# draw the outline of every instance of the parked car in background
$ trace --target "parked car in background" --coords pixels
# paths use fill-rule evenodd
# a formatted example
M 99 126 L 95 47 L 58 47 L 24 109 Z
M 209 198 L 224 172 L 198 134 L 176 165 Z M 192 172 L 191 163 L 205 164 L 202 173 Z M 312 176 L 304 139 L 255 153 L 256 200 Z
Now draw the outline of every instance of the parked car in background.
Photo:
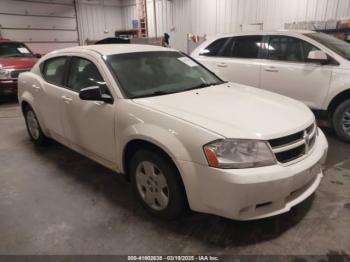
M 126 37 L 107 37 L 109 38 L 105 38 L 100 40 L 96 42 L 95 41 L 95 45 L 106 44 L 130 44 L 130 39 Z
M 345 141 L 350 142 L 350 44 L 346 42 L 325 34 L 312 31 L 279 31 L 275 32 L 245 33 L 226 35 L 221 35 L 210 38 L 193 51 L 192 56 L 225 80 L 252 86 L 285 95 L 303 102 L 315 111 L 316 115 L 329 119 L 338 136 Z
M 37 61 L 40 55 L 33 53 L 25 44 L 18 42 L 8 40 L 4 39 L 0 39 L 0 96 L 5 95 L 17 95 L 17 83 L 18 75 L 23 72 L 29 71 L 34 65 Z
M 224 82 L 194 60 L 173 49 L 147 45 L 94 45 L 65 49 L 47 54 L 30 71 L 19 76 L 19 100 L 26 122 L 29 135 L 35 144 L 41 144 L 49 137 L 130 178 L 137 197 L 150 212 L 158 216 L 169 219 L 179 216 L 188 203 L 192 210 L 209 213 L 240 220 L 256 219 L 271 216 L 285 212 L 311 195 L 319 185 L 322 175 L 321 165 L 325 162 L 328 146 L 327 141 L 321 130 L 316 127 L 314 114 L 304 104 L 286 97 L 259 89 L 238 84 Z

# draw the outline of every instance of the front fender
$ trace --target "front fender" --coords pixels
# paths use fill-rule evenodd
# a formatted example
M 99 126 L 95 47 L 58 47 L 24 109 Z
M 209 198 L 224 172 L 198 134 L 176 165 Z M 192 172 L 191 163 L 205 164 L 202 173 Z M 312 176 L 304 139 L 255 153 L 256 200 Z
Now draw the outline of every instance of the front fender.
M 152 124 L 137 124 L 129 127 L 122 132 L 121 137 L 128 138 L 121 141 L 119 149 L 119 156 L 123 156 L 124 149 L 129 142 L 133 140 L 141 140 L 146 141 L 155 145 L 162 149 L 172 159 L 180 174 L 186 193 L 189 205 L 194 210 L 200 210 L 200 202 L 197 201 L 200 191 L 198 180 L 199 179 L 197 172 L 188 172 L 189 170 L 188 166 L 202 158 L 200 149 L 193 156 L 193 148 L 188 148 L 182 143 L 177 135 L 174 131 L 165 129 Z M 121 167 L 122 172 L 125 173 L 123 165 L 123 157 L 119 157 L 118 162 L 118 166 Z
M 175 131 L 171 130 L 167 130 L 161 127 L 151 124 L 140 123 L 127 127 L 120 135 L 120 137 L 124 138 L 119 144 L 119 153 L 118 155 L 122 156 L 125 148 L 128 143 L 134 140 L 142 140 L 153 144 L 157 146 L 167 153 L 176 165 L 177 160 L 189 161 L 193 161 L 188 151 L 184 145 L 179 139 Z M 123 173 L 123 160 L 121 156 L 118 160 L 118 166 L 122 168 Z
M 327 110 L 328 108 L 331 104 L 336 96 L 344 92 L 345 91 L 349 90 L 350 84 L 350 70 L 346 69 L 338 69 L 336 73 L 333 73 L 329 91 L 327 97 L 324 102 L 322 108 L 323 110 Z

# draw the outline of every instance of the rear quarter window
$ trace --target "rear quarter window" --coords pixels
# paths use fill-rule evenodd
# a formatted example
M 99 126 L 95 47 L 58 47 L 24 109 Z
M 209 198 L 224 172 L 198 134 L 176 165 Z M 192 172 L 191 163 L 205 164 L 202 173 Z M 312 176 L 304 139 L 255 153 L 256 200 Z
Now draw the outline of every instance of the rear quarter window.
M 200 52 L 200 55 L 205 56 L 219 56 L 220 51 L 224 46 L 228 40 L 229 38 L 227 37 L 225 38 L 221 38 L 216 40 L 210 44 L 204 49 Z
M 40 66 L 43 78 L 48 82 L 58 86 L 63 86 L 64 82 L 65 69 L 66 65 L 67 57 L 56 57 L 47 60 L 43 62 Z

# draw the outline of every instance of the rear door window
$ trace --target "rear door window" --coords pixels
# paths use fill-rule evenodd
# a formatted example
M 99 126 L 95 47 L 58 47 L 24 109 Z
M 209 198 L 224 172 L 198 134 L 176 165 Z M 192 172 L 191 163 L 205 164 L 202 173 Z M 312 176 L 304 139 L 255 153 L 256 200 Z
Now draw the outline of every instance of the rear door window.
M 240 58 L 249 58 L 253 59 L 259 57 L 259 53 L 262 43 L 262 38 L 264 38 L 260 35 L 254 35 L 250 36 L 242 36 L 234 37 L 233 40 L 233 48 L 232 50 L 231 57 Z
M 231 37 L 225 44 L 221 50 L 220 49 L 220 54 L 218 54 L 222 57 L 232 57 L 232 52 L 234 43 L 234 39 L 236 38 Z

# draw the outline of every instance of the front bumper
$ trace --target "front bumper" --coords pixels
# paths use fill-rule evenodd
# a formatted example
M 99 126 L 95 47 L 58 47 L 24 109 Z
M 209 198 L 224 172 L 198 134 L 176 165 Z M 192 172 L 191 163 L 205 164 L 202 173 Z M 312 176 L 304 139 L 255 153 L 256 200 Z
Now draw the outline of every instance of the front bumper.
M 17 95 L 17 79 L 10 79 L 8 80 L 0 80 L 0 95 Z
M 306 199 L 315 191 L 319 184 L 323 175 L 321 166 L 324 164 L 327 154 L 328 148 L 328 144 L 323 132 L 320 130 L 314 146 L 307 156 L 298 162 L 288 166 L 278 165 L 265 167 L 246 169 L 218 169 L 190 162 L 181 161 L 180 166 L 182 173 L 190 206 L 193 210 L 218 215 L 232 219 L 239 220 L 249 220 L 262 218 L 277 215 L 288 211 L 294 206 Z

